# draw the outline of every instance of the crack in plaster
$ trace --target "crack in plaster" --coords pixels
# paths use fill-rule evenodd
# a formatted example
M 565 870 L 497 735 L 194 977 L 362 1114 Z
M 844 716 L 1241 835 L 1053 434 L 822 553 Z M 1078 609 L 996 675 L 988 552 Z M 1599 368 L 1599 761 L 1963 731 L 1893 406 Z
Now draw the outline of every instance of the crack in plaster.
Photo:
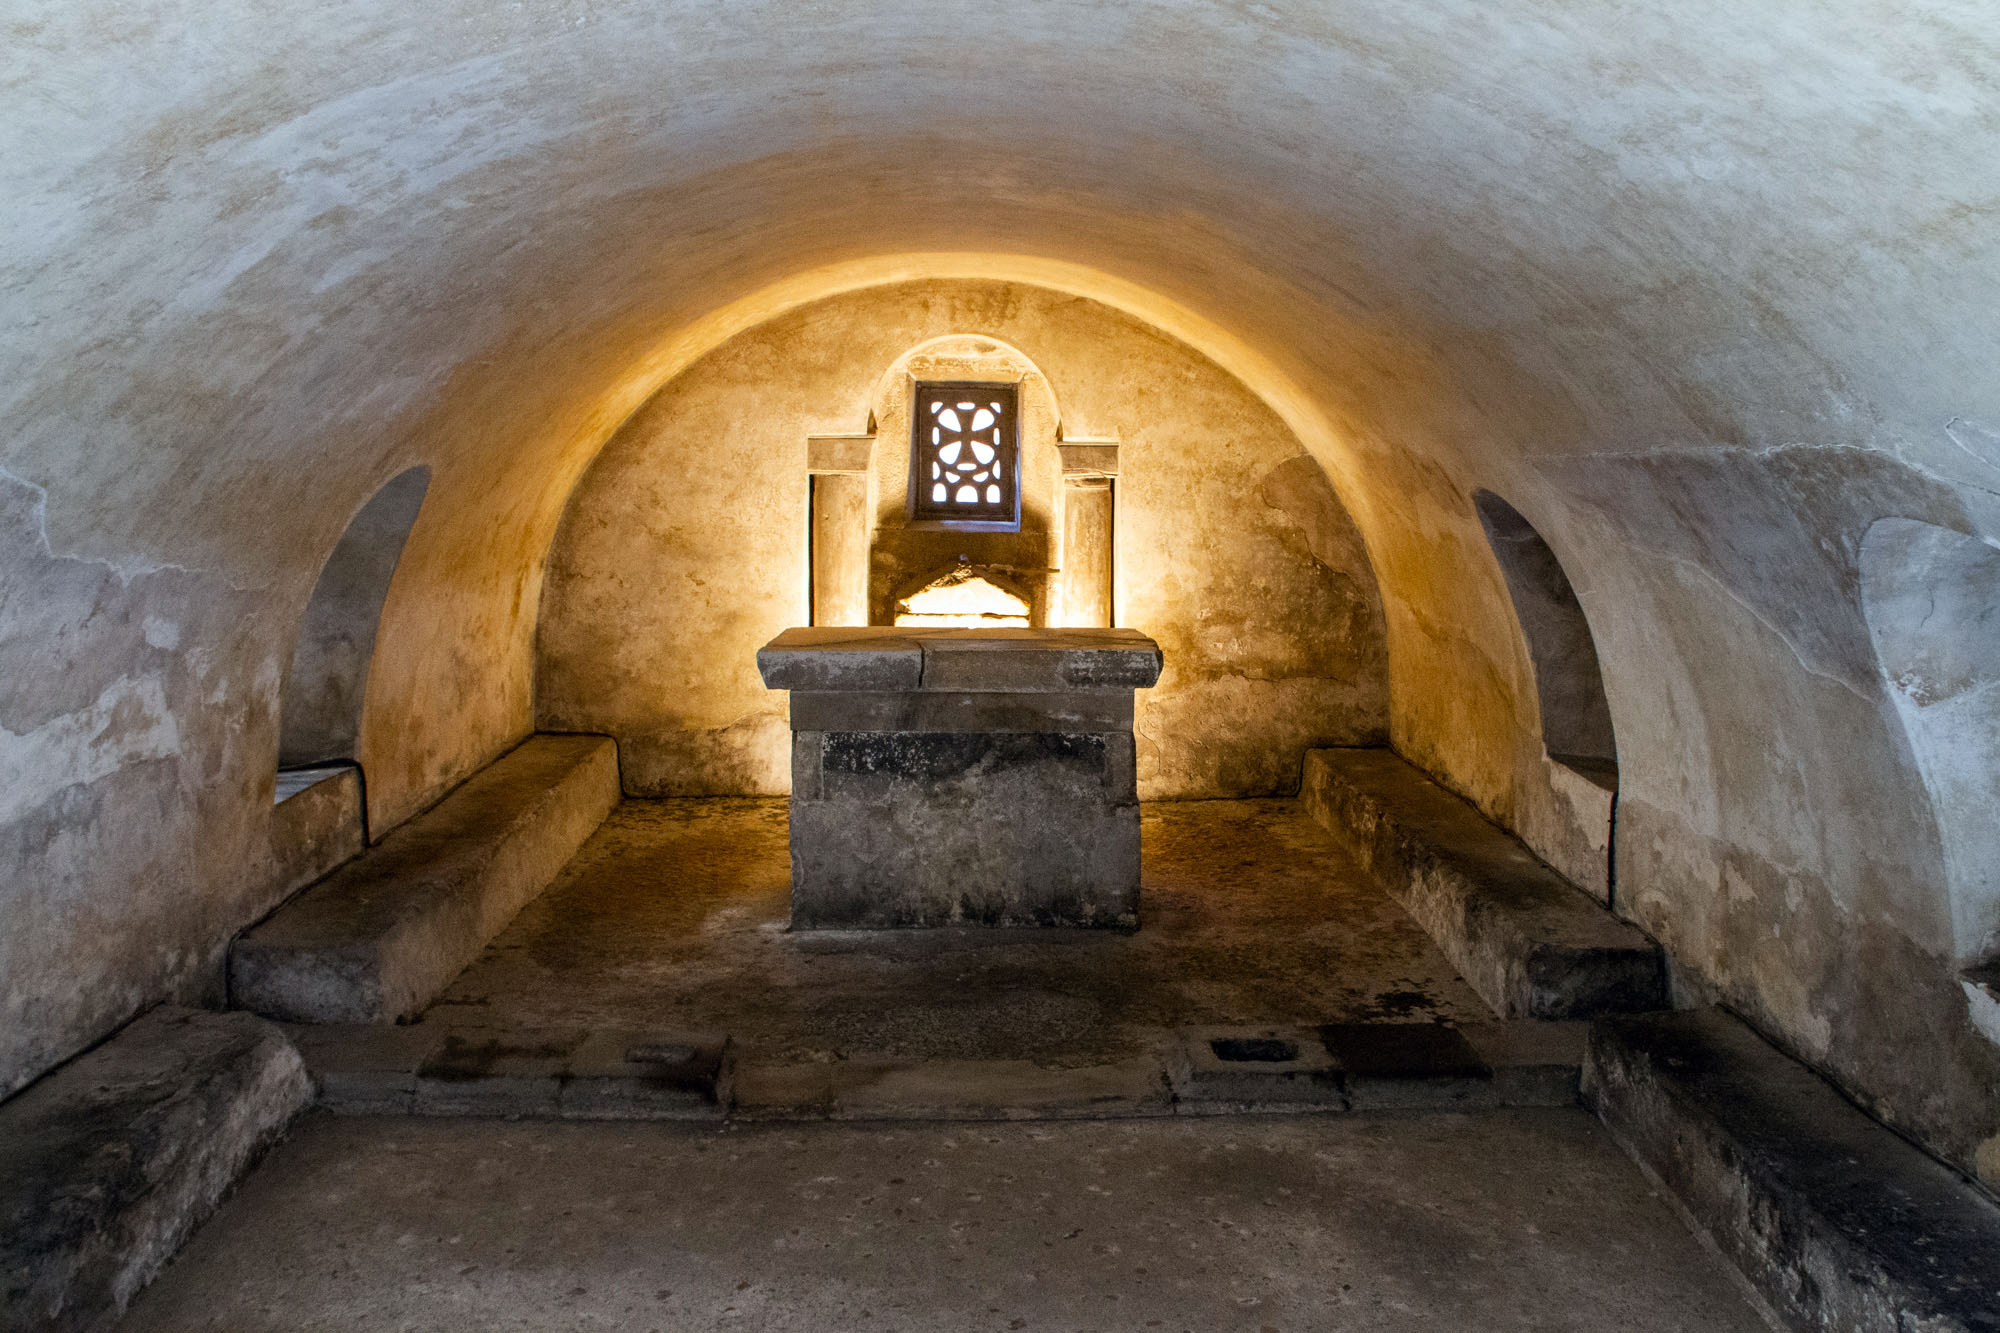
M 1698 561 L 1690 557 L 1634 542 L 1633 547 L 1653 555 L 1678 567 L 1692 571 L 1785 645 L 1802 671 L 1813 677 L 1838 686 L 1863 703 L 1879 709 L 1883 700 L 1828 670 L 1814 666 L 1806 660 L 1800 647 L 1787 632 L 1774 623 Z
M 0 465 L 0 482 L 18 486 L 32 495 L 30 506 L 32 537 L 39 550 L 49 558 L 103 569 L 117 577 L 125 589 L 149 576 L 175 574 L 216 582 L 235 594 L 256 594 L 267 590 L 270 584 L 240 585 L 217 570 L 168 562 L 153 562 L 82 554 L 56 548 L 49 535 L 47 518 L 49 489 Z M 154 632 L 149 623 L 148 637 Z

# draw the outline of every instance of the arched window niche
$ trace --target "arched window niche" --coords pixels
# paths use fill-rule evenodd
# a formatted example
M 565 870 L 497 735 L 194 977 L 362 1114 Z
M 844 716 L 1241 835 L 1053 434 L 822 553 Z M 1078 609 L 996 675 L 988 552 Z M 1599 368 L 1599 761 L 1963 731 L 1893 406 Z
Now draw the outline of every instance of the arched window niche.
M 1617 755 L 1610 711 L 1593 636 L 1578 598 L 1555 553 L 1524 516 L 1492 491 L 1481 490 L 1475 494 L 1475 505 L 1491 549 L 1501 569 L 1526 644 L 1534 674 L 1544 746 L 1550 758 L 1608 788 L 1616 787 Z
M 1862 604 L 1884 687 L 1901 721 L 1928 796 L 1941 841 L 1955 962 L 1968 970 L 1966 985 L 1976 1023 L 2000 1043 L 2000 965 L 2000 780 L 2000 547 L 1975 536 L 1904 517 L 1876 521 L 1864 536 L 1860 556 Z
M 1542 780 L 1517 787 L 1517 830 L 1534 850 L 1582 888 L 1609 906 L 1615 891 L 1615 824 L 1618 767 L 1611 717 L 1594 640 L 1578 597 L 1552 548 L 1522 514 L 1497 494 L 1481 489 L 1473 500 L 1490 549 L 1501 570 L 1533 673 L 1544 759 Z
M 397 565 L 426 493 L 431 475 L 429 467 L 418 465 L 391 479 L 356 513 L 323 566 L 304 614 L 283 682 L 281 697 L 278 800 L 308 786 L 328 769 L 354 765 L 358 752 L 366 684 L 382 611 Z
M 1113 568 L 1117 443 L 1109 440 L 1064 441 L 1056 392 L 1033 360 L 1016 347 L 990 336 L 962 333 L 928 339 L 896 357 L 875 385 L 866 434 L 809 438 L 812 623 L 816 624 L 1040 626 L 1109 626 L 1114 620 Z M 996 511 L 958 516 L 942 511 L 916 488 L 933 484 L 933 444 L 917 415 L 946 387 L 957 397 L 1002 400 L 1009 437 L 995 453 L 1009 463 L 1008 488 L 989 501 Z

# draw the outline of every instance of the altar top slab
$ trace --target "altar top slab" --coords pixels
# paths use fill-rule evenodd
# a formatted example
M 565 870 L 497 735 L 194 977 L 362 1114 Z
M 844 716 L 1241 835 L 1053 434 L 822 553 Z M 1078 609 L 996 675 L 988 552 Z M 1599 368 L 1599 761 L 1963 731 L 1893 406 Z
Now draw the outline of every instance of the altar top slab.
M 1158 644 L 1137 630 L 1100 628 L 1034 629 L 917 628 L 880 626 L 791 628 L 783 632 L 757 652 L 759 670 L 768 688 L 807 691 L 1059 692 L 1072 693 L 1127 691 L 1156 683 L 1164 660 Z

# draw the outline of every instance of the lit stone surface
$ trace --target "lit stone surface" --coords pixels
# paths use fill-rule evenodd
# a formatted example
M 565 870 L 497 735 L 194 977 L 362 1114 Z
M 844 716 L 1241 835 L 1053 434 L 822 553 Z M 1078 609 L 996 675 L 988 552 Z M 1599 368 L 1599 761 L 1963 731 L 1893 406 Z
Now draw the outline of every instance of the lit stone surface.
M 758 652 L 759 668 L 768 687 L 792 689 L 792 923 L 795 928 L 884 928 L 970 924 L 1134 927 L 1138 924 L 1139 816 L 1132 731 L 1131 693 L 1158 680 L 1162 657 L 1152 640 L 1134 630 L 872 628 L 791 629 Z

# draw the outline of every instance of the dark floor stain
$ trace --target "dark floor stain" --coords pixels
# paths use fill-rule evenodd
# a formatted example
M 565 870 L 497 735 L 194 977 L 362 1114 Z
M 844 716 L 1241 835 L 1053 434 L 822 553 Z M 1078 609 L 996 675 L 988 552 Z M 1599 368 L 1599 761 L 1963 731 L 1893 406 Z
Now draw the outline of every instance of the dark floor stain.
M 1370 1003 L 1355 1012 L 1355 1021 L 1376 1021 L 1404 1019 L 1416 1013 L 1435 1014 L 1438 1006 L 1431 994 L 1417 990 L 1402 989 L 1378 992 Z

